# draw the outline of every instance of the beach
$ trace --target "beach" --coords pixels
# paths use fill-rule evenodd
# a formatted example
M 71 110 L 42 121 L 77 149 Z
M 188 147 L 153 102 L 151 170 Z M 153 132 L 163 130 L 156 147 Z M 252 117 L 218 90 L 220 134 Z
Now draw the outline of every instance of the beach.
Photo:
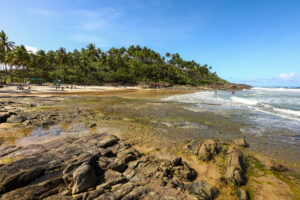
M 227 169 L 226 160 L 231 148 L 237 148 L 242 152 L 245 168 L 241 172 L 244 179 L 237 180 L 248 191 L 252 191 L 249 195 L 265 199 L 293 199 L 294 195 L 293 191 L 298 190 L 298 179 L 294 178 L 299 173 L 298 146 L 272 139 L 270 137 L 253 135 L 250 129 L 245 132 L 250 126 L 239 120 L 241 117 L 234 118 L 224 114 L 219 110 L 212 110 L 219 107 L 215 102 L 208 98 L 207 94 L 212 95 L 213 99 L 218 100 L 214 96 L 214 91 L 163 89 L 147 89 L 119 87 L 81 87 L 74 93 L 68 90 L 63 93 L 56 93 L 55 88 L 40 86 L 33 95 L 14 94 L 10 97 L 6 96 L 1 98 L 2 114 L 7 113 L 7 121 L 0 124 L 0 139 L 2 144 L 1 148 L 11 145 L 6 154 L 0 158 L 1 165 L 14 167 L 13 161 L 21 160 L 29 156 L 40 155 L 54 143 L 59 143 L 67 152 L 73 142 L 62 143 L 58 141 L 81 140 L 92 141 L 84 143 L 87 147 L 92 144 L 93 133 L 103 138 L 103 134 L 116 136 L 127 143 L 143 155 L 141 158 L 149 157 L 159 159 L 158 163 L 179 157 L 198 173 L 197 180 L 203 180 L 208 184 L 216 186 L 221 193 L 218 198 L 231 199 L 230 194 L 234 189 L 229 185 L 223 185 L 220 181 Z M 207 140 L 214 140 L 221 150 L 214 154 L 213 159 L 209 161 L 199 159 L 199 147 Z M 202 107 L 197 106 L 200 101 L 192 102 L 191 98 L 196 96 L 209 101 L 210 104 L 201 102 Z M 232 95 L 230 91 L 218 91 L 219 98 L 223 97 L 221 92 Z M 187 180 L 181 178 L 176 178 L 179 182 Z M 294 180 L 289 185 L 286 180 Z M 274 182 L 278 184 L 271 185 L 267 182 Z M 244 138 L 248 145 L 242 143 Z M 255 128 L 261 128 L 256 123 Z M 148 166 L 155 166 L 155 163 Z M 205 106 L 210 106 L 208 110 Z M 167 184 L 169 179 L 165 179 Z

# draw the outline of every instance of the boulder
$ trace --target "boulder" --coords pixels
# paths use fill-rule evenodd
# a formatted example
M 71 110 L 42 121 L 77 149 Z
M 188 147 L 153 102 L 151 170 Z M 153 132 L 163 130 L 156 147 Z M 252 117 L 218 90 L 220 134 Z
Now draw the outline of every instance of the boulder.
M 189 188 L 192 194 L 193 193 L 200 197 L 200 199 L 207 200 L 211 200 L 215 199 L 219 192 L 218 189 L 210 185 L 204 181 L 202 180 L 200 180 L 200 181 L 192 183 L 190 188 Z
M 238 198 L 241 200 L 249 200 L 249 196 L 247 190 L 240 188 L 238 188 L 237 193 Z
M 247 147 L 248 147 L 248 145 L 244 138 L 239 138 L 241 139 L 237 139 L 233 140 L 233 143 L 238 146 Z
M 111 146 L 117 143 L 117 138 L 113 136 L 109 136 L 111 137 L 107 137 L 102 140 L 98 142 L 97 146 L 104 148 Z
M 0 115 L 0 123 L 3 123 L 8 121 L 6 120 L 10 117 L 9 113 L 5 112 L 1 112 Z
M 25 121 L 27 119 L 23 116 L 19 115 L 14 115 L 10 117 L 7 119 L 8 124 L 9 123 L 21 123 Z
M 218 145 L 214 140 L 208 139 L 209 140 L 205 140 L 201 145 L 197 153 L 200 159 L 204 161 L 208 161 L 212 159 L 214 155 L 215 156 L 218 153 L 219 149 Z
M 73 175 L 74 185 L 72 189 L 72 194 L 74 194 L 82 192 L 90 188 L 95 186 L 97 183 L 97 178 L 92 166 L 91 165 L 87 163 L 84 163 L 74 171 Z
M 246 179 L 244 175 L 244 158 L 242 153 L 239 149 L 233 148 L 228 152 L 227 159 L 226 167 L 225 172 L 225 179 L 234 183 L 237 185 L 242 185 L 246 183 Z

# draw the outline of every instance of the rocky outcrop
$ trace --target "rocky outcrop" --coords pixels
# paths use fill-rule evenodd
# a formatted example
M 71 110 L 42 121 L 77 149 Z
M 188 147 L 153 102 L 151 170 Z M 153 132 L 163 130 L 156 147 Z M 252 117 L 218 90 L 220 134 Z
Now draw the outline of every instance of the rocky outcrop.
M 239 138 L 241 139 L 236 139 L 232 141 L 235 145 L 243 147 L 248 147 L 248 144 L 244 138 Z
M 233 148 L 228 151 L 226 160 L 227 160 L 225 172 L 225 178 L 226 180 L 234 183 L 237 185 L 242 185 L 246 183 L 246 179 L 244 175 L 244 158 L 242 153 L 239 149 L 235 148 Z
M 238 198 L 241 200 L 249 200 L 249 196 L 247 191 L 245 189 L 239 188 L 238 187 L 237 194 Z
M 4 165 L 0 167 L 0 195 L 1 199 L 46 199 L 50 200 L 55 199 L 134 199 L 207 199 L 209 196 L 212 200 L 216 195 L 216 190 L 212 187 L 205 183 L 198 183 L 193 186 L 193 192 L 191 195 L 184 185 L 196 179 L 197 175 L 196 171 L 179 157 L 172 160 L 163 159 L 159 159 L 149 156 L 143 156 L 129 145 L 115 136 L 103 134 L 92 134 L 81 138 L 66 138 L 62 140 L 56 140 L 45 144 L 22 148 L 13 146 L 1 147 L 1 153 L 0 159 L 16 155 L 25 157 L 12 163 Z
M 202 180 L 191 184 L 189 190 L 190 188 L 191 193 L 197 194 L 197 196 L 201 199 L 205 200 L 209 200 L 213 199 L 217 196 L 219 192 L 218 189 L 212 186 L 205 182 L 205 181 Z
M 13 115 L 7 119 L 7 122 L 10 123 L 21 123 L 25 121 L 26 119 L 24 116 L 20 115 Z
M 212 159 L 219 151 L 219 147 L 217 143 L 213 140 L 210 139 L 206 140 L 202 143 L 197 152 L 198 158 L 204 161 L 208 161 Z

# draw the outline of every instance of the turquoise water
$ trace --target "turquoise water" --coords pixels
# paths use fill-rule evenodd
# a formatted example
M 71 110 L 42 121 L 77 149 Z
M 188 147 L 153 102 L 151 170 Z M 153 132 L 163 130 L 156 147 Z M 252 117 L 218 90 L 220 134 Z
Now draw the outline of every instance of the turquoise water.
M 217 91 L 217 95 L 214 91 L 207 91 L 192 93 L 193 94 L 178 95 L 166 98 L 164 100 L 176 101 L 189 104 L 188 109 L 192 109 L 196 112 L 200 112 L 201 110 L 214 112 L 229 117 L 246 125 L 247 128 L 240 129 L 246 134 L 258 136 L 269 136 L 274 139 L 290 143 L 300 143 L 300 88 L 269 88 L 255 87 L 249 90 L 237 91 L 233 95 L 231 91 Z

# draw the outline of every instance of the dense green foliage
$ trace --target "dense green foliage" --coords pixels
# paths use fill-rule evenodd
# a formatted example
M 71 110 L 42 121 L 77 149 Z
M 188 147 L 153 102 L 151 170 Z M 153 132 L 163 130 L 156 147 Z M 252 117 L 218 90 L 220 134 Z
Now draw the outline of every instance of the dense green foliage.
M 12 83 L 15 79 L 19 82 L 23 82 L 27 78 L 42 78 L 43 82 L 53 82 L 59 79 L 64 83 L 86 84 L 88 85 L 93 84 L 114 83 L 123 84 L 154 83 L 178 84 L 183 85 L 222 84 L 227 82 L 210 72 L 211 67 L 199 64 L 194 61 L 185 61 L 177 54 L 166 53 L 166 57 L 163 57 L 158 53 L 146 47 L 135 46 L 131 46 L 127 49 L 123 47 L 121 48 L 112 48 L 106 52 L 96 48 L 92 43 L 79 51 L 75 49 L 73 52 L 67 52 L 65 48 L 61 48 L 56 51 L 48 51 L 40 50 L 35 53 L 26 50 L 24 46 L 15 46 L 13 42 L 9 42 L 6 34 L 2 31 L 0 34 L 0 63 L 2 63 L 1 77 L 3 82 L 11 81 Z

